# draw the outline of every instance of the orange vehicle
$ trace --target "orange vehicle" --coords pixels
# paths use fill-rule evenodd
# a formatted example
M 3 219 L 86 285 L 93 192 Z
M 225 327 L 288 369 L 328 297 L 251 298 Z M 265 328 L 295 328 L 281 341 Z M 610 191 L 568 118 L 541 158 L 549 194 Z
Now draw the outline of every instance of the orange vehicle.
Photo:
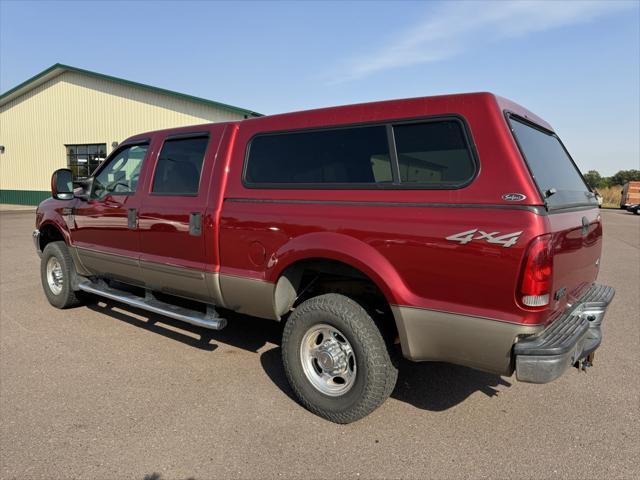
M 640 181 L 631 181 L 624 184 L 623 189 L 621 193 L 620 208 L 625 209 L 630 206 L 640 204 Z

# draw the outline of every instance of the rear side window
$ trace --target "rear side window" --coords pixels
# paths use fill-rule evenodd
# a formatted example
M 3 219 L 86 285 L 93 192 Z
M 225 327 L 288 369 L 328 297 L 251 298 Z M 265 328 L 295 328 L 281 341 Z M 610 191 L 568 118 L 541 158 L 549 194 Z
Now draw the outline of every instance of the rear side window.
M 475 166 L 464 135 L 460 122 L 453 120 L 403 125 L 398 125 L 393 127 L 399 166 L 400 178 L 401 182 L 440 186 L 460 185 L 471 179 L 475 171 Z
M 198 192 L 202 167 L 209 137 L 192 137 L 179 139 L 168 139 L 164 144 L 159 156 L 153 179 L 152 193 L 167 195 L 196 195 Z
M 385 126 L 375 126 L 330 130 L 263 135 L 254 138 L 251 144 L 245 174 L 245 181 L 251 184 L 368 184 L 392 182 L 393 178 L 387 140 L 386 130 Z
M 322 130 L 258 135 L 251 141 L 245 165 L 244 182 L 248 187 L 315 188 L 368 188 L 458 188 L 468 183 L 475 176 L 476 164 L 462 122 L 456 119 L 443 119 L 392 125 L 359 126 Z
M 569 205 L 598 203 L 590 192 L 579 171 L 556 135 L 511 117 L 509 119 L 512 130 L 523 156 L 542 195 L 549 207 L 561 207 Z

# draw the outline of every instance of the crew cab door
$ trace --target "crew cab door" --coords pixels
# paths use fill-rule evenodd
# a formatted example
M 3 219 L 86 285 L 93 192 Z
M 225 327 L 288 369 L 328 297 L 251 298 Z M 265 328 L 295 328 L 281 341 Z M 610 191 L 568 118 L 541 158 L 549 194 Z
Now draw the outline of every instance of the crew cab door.
M 87 201 L 78 200 L 73 210 L 74 222 L 72 230 L 72 242 L 84 267 L 96 275 L 110 277 L 131 283 L 141 283 L 141 273 L 138 260 L 140 245 L 140 240 L 137 228 L 137 214 L 141 201 L 139 187 L 143 181 L 144 167 L 150 148 L 150 142 L 146 141 L 132 142 L 119 147 L 96 174 L 93 180 Z
M 148 192 L 144 197 L 140 210 L 139 223 L 141 239 L 140 262 L 145 284 L 150 289 L 206 302 L 212 303 L 214 288 L 211 275 L 206 272 L 207 259 L 210 254 L 211 233 L 208 227 L 213 224 L 207 209 L 210 188 L 216 188 L 211 180 L 216 151 L 223 127 L 210 126 L 203 130 L 166 136 L 160 139 L 159 153 L 153 165 Z

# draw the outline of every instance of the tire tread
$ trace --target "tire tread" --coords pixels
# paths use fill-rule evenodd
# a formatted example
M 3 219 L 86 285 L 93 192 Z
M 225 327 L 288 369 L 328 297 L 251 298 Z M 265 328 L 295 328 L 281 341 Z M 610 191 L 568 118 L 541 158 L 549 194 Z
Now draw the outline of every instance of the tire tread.
M 75 269 L 75 265 L 67 246 L 64 241 L 55 241 L 47 244 L 43 252 L 41 264 L 41 279 L 44 291 L 49 303 L 57 308 L 64 309 L 79 305 L 81 301 L 77 294 L 72 287 L 72 282 L 76 274 Z M 65 279 L 63 290 L 59 295 L 54 295 L 50 290 L 46 278 L 46 263 L 51 256 L 56 256 L 59 260 L 64 271 Z
M 296 395 L 303 405 L 312 412 L 335 423 L 347 424 L 365 417 L 377 408 L 391 395 L 396 383 L 398 371 L 392 361 L 386 344 L 379 329 L 364 308 L 353 300 L 342 295 L 330 293 L 314 297 L 302 303 L 294 312 L 285 325 L 282 341 L 283 345 L 283 361 L 286 375 Z M 368 364 L 369 377 L 366 381 L 361 399 L 350 409 L 340 412 L 335 412 L 319 407 L 307 398 L 299 387 L 285 355 L 285 345 L 289 342 L 296 325 L 296 319 L 302 317 L 307 313 L 317 310 L 326 311 L 344 320 L 355 337 L 359 340 L 361 347 L 365 352 L 364 359 Z

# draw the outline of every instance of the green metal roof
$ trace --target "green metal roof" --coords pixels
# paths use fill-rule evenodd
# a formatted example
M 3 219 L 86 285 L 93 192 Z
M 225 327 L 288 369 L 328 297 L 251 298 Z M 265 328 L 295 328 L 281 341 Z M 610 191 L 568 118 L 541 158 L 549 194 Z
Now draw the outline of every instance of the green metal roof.
M 123 85 L 132 86 L 160 94 L 166 95 L 201 104 L 233 111 L 248 116 L 262 116 L 262 114 L 249 110 L 218 102 L 177 92 L 136 82 L 58 63 L 57 63 L 13 88 L 0 95 L 0 105 L 3 105 L 12 100 L 49 80 L 65 72 L 74 72 L 100 79 L 112 81 Z

